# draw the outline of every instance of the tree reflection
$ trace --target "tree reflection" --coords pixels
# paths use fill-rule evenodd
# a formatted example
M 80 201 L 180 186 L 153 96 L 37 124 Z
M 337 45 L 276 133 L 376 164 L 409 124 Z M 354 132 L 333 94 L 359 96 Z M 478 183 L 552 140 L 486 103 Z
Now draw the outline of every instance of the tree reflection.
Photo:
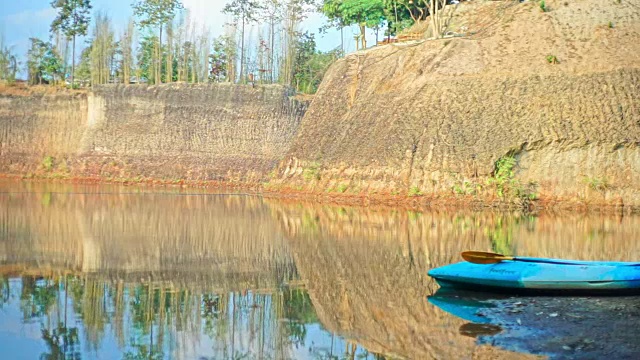
M 307 332 L 306 324 L 318 322 L 318 320 L 310 299 L 308 293 L 299 289 L 293 289 L 283 292 L 285 308 L 285 318 L 288 319 L 287 326 L 287 336 L 295 346 L 303 346 Z
M 4 306 L 4 305 L 8 303 L 10 299 L 10 286 L 8 278 L 2 277 L 0 277 L 0 308 L 1 310 Z
M 39 359 L 54 360 L 76 360 L 81 359 L 79 335 L 77 327 L 68 328 L 62 323 L 58 323 L 57 327 L 51 331 L 44 328 L 41 330 L 43 339 L 45 342 L 49 352 L 41 355 Z
M 39 318 L 48 314 L 51 308 L 55 303 L 57 299 L 58 288 L 58 284 L 55 280 L 45 279 L 38 280 L 34 277 L 30 276 L 23 276 L 22 281 L 21 308 L 23 313 L 23 320 L 29 320 Z
M 306 289 L 283 286 L 259 290 L 227 291 L 180 288 L 170 283 L 155 282 L 129 283 L 107 281 L 81 275 L 52 278 L 41 278 L 23 275 L 20 291 L 20 307 L 24 321 L 39 324 L 41 336 L 48 350 L 39 357 L 43 359 L 80 359 L 83 353 L 81 338 L 86 340 L 84 348 L 98 352 L 103 351 L 102 343 L 106 337 L 113 336 L 118 345 L 120 355 L 106 354 L 125 359 L 160 359 L 176 356 L 181 351 L 193 351 L 202 343 L 212 344 L 207 352 L 214 354 L 211 358 L 238 359 L 259 359 L 292 358 L 294 349 L 308 348 L 308 326 L 319 321 Z M 2 299 L 9 302 L 11 297 L 7 281 L 2 281 Z M 354 344 L 351 351 L 345 351 L 343 358 L 353 358 L 356 348 Z M 78 327 L 67 326 L 69 322 L 73 324 L 83 323 Z

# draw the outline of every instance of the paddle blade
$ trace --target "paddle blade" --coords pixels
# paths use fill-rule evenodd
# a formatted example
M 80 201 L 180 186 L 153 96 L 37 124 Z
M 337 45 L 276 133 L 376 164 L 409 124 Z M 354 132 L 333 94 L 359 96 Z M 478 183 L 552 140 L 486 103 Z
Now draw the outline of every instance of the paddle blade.
M 513 257 L 507 256 L 500 254 L 488 252 L 470 251 L 466 251 L 461 253 L 461 255 L 465 261 L 478 264 L 491 264 L 500 262 L 504 260 L 513 260 Z

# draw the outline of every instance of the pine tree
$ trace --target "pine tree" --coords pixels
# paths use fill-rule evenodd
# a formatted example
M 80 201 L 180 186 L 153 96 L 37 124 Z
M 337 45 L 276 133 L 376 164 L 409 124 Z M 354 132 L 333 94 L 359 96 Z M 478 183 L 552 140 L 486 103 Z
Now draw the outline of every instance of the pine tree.
M 257 12 L 265 8 L 264 6 L 253 0 L 235 0 L 225 5 L 223 13 L 231 15 L 234 17 L 236 21 L 240 21 L 241 25 L 241 32 L 240 36 L 241 40 L 240 63 L 240 81 L 243 82 L 245 59 L 245 25 L 258 20 Z
M 156 75 L 153 77 L 156 79 L 156 83 L 161 82 L 162 42 L 162 36 L 163 26 L 167 24 L 174 19 L 177 11 L 184 8 L 180 0 L 139 0 L 133 4 L 134 15 L 139 19 L 137 23 L 140 27 L 159 26 L 159 44 L 155 62 Z
M 76 36 L 83 36 L 87 34 L 88 27 L 90 20 L 90 11 L 92 7 L 89 0 L 51 0 L 51 6 L 58 11 L 58 16 L 52 21 L 51 28 L 51 32 L 61 31 L 67 38 L 73 40 L 71 82 L 72 88 L 74 84 L 75 58 L 75 44 Z

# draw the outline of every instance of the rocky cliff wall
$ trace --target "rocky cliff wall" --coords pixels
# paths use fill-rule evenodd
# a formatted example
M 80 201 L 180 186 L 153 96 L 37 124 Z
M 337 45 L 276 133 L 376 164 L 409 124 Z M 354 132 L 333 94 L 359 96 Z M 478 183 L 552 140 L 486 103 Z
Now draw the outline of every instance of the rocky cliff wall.
M 223 84 L 204 85 L 172 84 L 152 87 L 140 86 L 102 86 L 85 95 L 56 95 L 2 96 L 0 115 L 1 152 L 0 172 L 23 175 L 31 173 L 120 179 L 149 178 L 160 180 L 206 180 L 239 181 L 253 183 L 261 181 L 283 156 L 296 132 L 306 105 L 289 98 L 285 88 L 278 86 L 250 86 Z
M 451 31 L 467 36 L 389 45 L 353 54 L 335 63 L 327 73 L 291 147 L 279 169 L 280 183 L 295 188 L 361 194 L 406 194 L 488 200 L 512 197 L 518 201 L 536 199 L 565 199 L 593 204 L 640 204 L 640 70 L 640 12 L 634 4 L 604 4 L 591 0 L 572 2 L 548 1 L 549 12 L 541 12 L 537 4 L 507 1 L 462 3 L 453 17 Z M 546 61 L 550 54 L 557 57 L 558 63 Z

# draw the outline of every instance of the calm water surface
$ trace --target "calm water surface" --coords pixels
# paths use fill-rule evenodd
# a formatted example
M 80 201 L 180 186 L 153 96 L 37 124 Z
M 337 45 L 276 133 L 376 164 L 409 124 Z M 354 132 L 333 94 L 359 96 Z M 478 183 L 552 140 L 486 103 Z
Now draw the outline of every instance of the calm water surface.
M 637 261 L 640 257 L 640 217 L 567 214 L 531 216 L 518 214 L 457 212 L 414 212 L 402 210 L 337 207 L 263 199 L 259 197 L 161 189 L 6 182 L 0 182 L 0 348 L 4 359 L 341 359 L 514 357 L 520 355 L 469 334 L 468 321 L 452 315 L 427 300 L 438 287 L 425 273 L 432 268 L 459 260 L 460 251 L 471 249 L 530 256 Z

